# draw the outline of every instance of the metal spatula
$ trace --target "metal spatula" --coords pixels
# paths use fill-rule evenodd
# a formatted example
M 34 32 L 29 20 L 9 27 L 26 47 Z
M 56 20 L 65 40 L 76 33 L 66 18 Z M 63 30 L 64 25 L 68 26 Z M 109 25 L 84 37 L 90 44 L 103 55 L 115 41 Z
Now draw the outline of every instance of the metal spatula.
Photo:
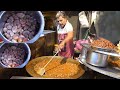
M 42 76 L 42 74 L 43 76 L 45 72 L 45 68 L 52 60 L 58 53 L 60 51 L 58 51 L 53 55 L 55 56 L 51 56 L 53 57 L 47 62 L 49 63 L 45 64 L 43 68 L 40 68 L 39 72 L 37 73 Z

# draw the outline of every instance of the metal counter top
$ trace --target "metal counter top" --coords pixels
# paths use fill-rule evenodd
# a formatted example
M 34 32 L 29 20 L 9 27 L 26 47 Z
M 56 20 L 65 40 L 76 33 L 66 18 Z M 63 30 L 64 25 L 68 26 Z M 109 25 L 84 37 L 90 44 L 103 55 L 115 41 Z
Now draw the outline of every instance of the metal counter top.
M 95 71 L 108 76 L 111 77 L 118 79 L 120 79 L 120 70 L 115 68 L 108 65 L 107 67 L 96 67 L 87 63 L 86 62 L 84 59 L 79 59 L 80 61 L 81 63 L 82 61 L 82 65 L 83 64 L 87 67 Z

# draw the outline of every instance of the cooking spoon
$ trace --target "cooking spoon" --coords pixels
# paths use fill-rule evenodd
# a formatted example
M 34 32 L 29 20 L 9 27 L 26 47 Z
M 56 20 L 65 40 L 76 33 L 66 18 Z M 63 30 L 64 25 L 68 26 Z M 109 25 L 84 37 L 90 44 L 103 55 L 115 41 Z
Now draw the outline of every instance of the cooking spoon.
M 58 51 L 53 55 L 55 56 L 51 56 L 53 57 L 47 62 L 49 63 L 45 64 L 43 68 L 40 68 L 39 72 L 37 73 L 42 76 L 42 74 L 43 76 L 45 72 L 45 68 L 52 60 L 57 54 L 59 51 Z

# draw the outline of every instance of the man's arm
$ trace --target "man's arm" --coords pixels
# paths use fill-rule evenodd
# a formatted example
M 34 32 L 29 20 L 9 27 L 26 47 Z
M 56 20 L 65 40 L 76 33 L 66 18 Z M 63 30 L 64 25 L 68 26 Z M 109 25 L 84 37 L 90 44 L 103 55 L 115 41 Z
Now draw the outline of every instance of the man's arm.
M 73 31 L 69 31 L 71 32 L 68 32 L 68 34 L 64 40 L 59 44 L 58 48 L 62 49 L 63 47 L 64 49 L 65 42 L 66 44 L 69 40 L 73 39 Z

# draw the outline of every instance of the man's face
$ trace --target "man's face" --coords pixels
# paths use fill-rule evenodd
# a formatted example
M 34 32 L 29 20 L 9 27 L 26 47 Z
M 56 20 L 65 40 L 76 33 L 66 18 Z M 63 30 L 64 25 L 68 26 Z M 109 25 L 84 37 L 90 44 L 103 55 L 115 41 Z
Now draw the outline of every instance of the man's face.
M 62 17 L 61 15 L 58 19 L 57 17 L 57 20 L 61 27 L 64 27 L 67 21 L 67 19 Z

